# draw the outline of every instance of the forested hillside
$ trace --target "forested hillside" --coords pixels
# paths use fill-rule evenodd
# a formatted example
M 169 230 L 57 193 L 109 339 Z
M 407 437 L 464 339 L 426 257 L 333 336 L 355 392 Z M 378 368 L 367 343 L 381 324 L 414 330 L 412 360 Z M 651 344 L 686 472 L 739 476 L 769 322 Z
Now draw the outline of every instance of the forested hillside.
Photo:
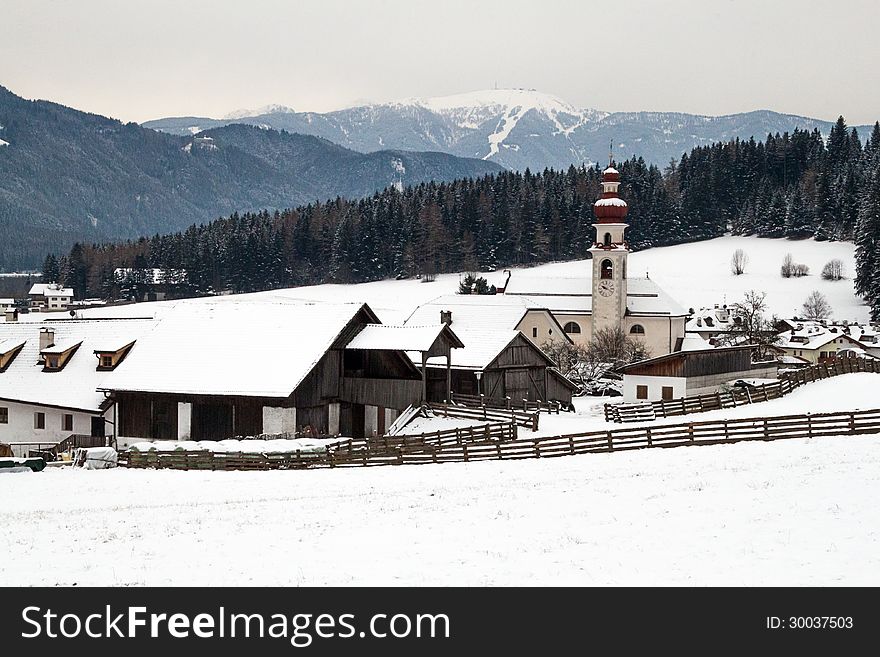
M 361 154 L 313 136 L 299 135 L 234 124 L 196 137 L 173 136 L 48 102 L 24 100 L 0 86 L 0 271 L 37 267 L 48 250 L 67 250 L 77 241 L 106 241 L 177 230 L 238 211 L 290 207 L 315 200 L 342 196 L 357 198 L 396 183 L 408 184 L 478 175 L 502 170 L 498 164 L 437 153 L 389 151 Z
M 592 204 L 599 194 L 600 168 L 570 168 L 566 171 L 508 172 L 449 183 L 427 183 L 400 190 L 391 188 L 361 200 L 336 200 L 278 212 L 238 215 L 190 228 L 183 232 L 125 243 L 78 247 L 60 263 L 65 282 L 89 294 L 118 295 L 110 273 L 116 266 L 155 267 L 187 270 L 193 294 L 224 290 L 249 291 L 330 281 L 353 282 L 462 270 L 491 270 L 506 266 L 586 257 L 592 238 Z M 628 237 L 632 248 L 638 249 L 713 238 L 730 230 L 736 234 L 775 237 L 853 240 L 860 244 L 860 291 L 868 295 L 880 276 L 875 254 L 880 226 L 878 180 L 880 164 L 880 124 L 865 141 L 840 118 L 826 143 L 817 131 L 768 136 L 765 141 L 734 141 L 696 149 L 662 171 L 635 158 L 618 164 L 623 184 L 620 192 L 630 205 Z M 879 294 L 867 297 L 877 306 Z

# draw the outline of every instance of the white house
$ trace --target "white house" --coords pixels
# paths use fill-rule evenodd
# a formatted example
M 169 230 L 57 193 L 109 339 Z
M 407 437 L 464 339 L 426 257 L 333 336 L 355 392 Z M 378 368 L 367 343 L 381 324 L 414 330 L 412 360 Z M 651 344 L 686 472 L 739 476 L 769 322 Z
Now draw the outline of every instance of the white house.
M 66 310 L 73 300 L 74 294 L 73 289 L 64 287 L 57 283 L 37 283 L 32 286 L 29 292 L 30 302 L 30 306 L 32 310 L 45 311 L 51 311 Z
M 0 314 L 5 314 L 5 312 L 15 310 L 15 300 L 11 298 L 0 298 Z
M 138 337 L 155 325 L 155 320 L 82 320 L 61 319 L 37 323 L 0 323 L 0 442 L 22 444 L 18 452 L 27 453 L 27 443 L 54 445 L 74 434 L 101 437 L 114 435 L 111 404 L 98 389 L 107 375 L 125 359 Z
M 739 379 L 776 379 L 777 369 L 775 362 L 753 364 L 751 360 L 752 347 L 748 345 L 737 346 L 681 351 L 629 364 L 618 369 L 623 375 L 623 398 L 624 402 L 671 400 L 680 398 L 714 393 Z

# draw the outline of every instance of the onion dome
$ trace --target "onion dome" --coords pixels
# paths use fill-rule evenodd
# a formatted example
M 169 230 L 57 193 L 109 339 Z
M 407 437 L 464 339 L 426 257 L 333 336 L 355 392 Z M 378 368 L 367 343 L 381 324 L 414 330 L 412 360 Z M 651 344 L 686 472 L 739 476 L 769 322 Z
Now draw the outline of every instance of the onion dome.
M 602 182 L 603 190 L 601 198 L 594 203 L 594 213 L 599 223 L 624 223 L 628 211 L 628 207 L 626 202 L 618 196 L 618 189 L 620 182 L 620 173 L 610 165 L 602 174 Z

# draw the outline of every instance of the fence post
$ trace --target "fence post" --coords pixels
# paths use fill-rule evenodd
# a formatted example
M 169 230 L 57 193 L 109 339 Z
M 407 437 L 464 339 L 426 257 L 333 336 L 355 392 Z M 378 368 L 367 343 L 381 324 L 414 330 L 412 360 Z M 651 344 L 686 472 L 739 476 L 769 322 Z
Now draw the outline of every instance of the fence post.
M 766 417 L 763 420 L 763 426 L 764 440 L 769 440 L 769 434 L 768 421 Z
M 575 453 L 575 449 L 574 440 L 573 436 L 569 435 L 568 439 L 570 452 L 573 456 Z
M 808 411 L 806 414 L 808 433 L 808 438 L 812 439 L 813 435 L 812 428 L 812 424 L 811 415 Z
M 721 400 L 720 391 L 716 393 L 716 399 L 718 407 L 718 409 L 722 409 L 723 408 Z
M 606 431 L 607 436 L 607 440 L 608 446 L 609 451 L 613 451 L 613 444 L 612 435 L 610 430 Z
M 729 434 L 728 421 L 725 419 L 723 422 L 725 440 L 729 440 Z
M 850 420 L 850 433 L 855 433 L 855 419 L 854 412 L 851 411 L 849 414 Z
M 688 430 L 689 438 L 690 442 L 694 442 L 695 438 L 694 437 L 694 430 L 693 423 L 688 423 Z
M 651 427 L 647 427 L 646 432 L 647 441 L 647 445 L 650 447 L 652 446 L 652 440 Z
M 540 452 L 540 444 L 538 440 L 535 440 L 534 443 L 535 458 L 539 458 L 541 457 Z
M 468 449 L 468 445 L 466 442 L 463 446 L 463 451 L 464 461 L 467 462 L 469 461 Z

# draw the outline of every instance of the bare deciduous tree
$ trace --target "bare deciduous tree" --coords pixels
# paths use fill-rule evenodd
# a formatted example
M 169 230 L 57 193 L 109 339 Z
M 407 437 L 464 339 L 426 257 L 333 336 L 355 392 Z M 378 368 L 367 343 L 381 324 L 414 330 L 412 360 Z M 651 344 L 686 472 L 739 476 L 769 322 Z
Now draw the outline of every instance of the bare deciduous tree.
M 583 387 L 589 382 L 599 379 L 604 373 L 626 364 L 650 357 L 650 352 L 642 341 L 631 337 L 620 328 L 598 330 L 590 342 L 585 346 L 556 341 L 546 342 L 541 345 L 542 350 L 553 360 L 557 367 L 567 378 Z
M 731 260 L 731 270 L 734 275 L 741 275 L 745 272 L 745 268 L 748 263 L 748 255 L 741 249 L 734 250 Z
M 807 298 L 803 305 L 803 312 L 805 319 L 820 321 L 830 317 L 832 310 L 827 298 L 820 291 L 813 291 Z
M 838 259 L 833 259 L 824 265 L 821 275 L 824 280 L 837 281 L 843 279 L 845 275 L 845 270 L 844 263 Z
M 773 328 L 776 319 L 768 320 L 764 314 L 766 307 L 766 293 L 752 290 L 745 293 L 743 301 L 733 304 L 730 309 L 733 322 L 730 329 L 718 339 L 719 344 L 725 345 L 746 344 L 754 345 L 753 358 L 764 359 L 770 357 L 771 347 L 776 340 L 776 334 Z
M 795 277 L 801 277 L 809 275 L 809 267 L 804 264 L 795 263 L 790 252 L 784 258 L 780 271 L 782 277 L 786 278 Z

